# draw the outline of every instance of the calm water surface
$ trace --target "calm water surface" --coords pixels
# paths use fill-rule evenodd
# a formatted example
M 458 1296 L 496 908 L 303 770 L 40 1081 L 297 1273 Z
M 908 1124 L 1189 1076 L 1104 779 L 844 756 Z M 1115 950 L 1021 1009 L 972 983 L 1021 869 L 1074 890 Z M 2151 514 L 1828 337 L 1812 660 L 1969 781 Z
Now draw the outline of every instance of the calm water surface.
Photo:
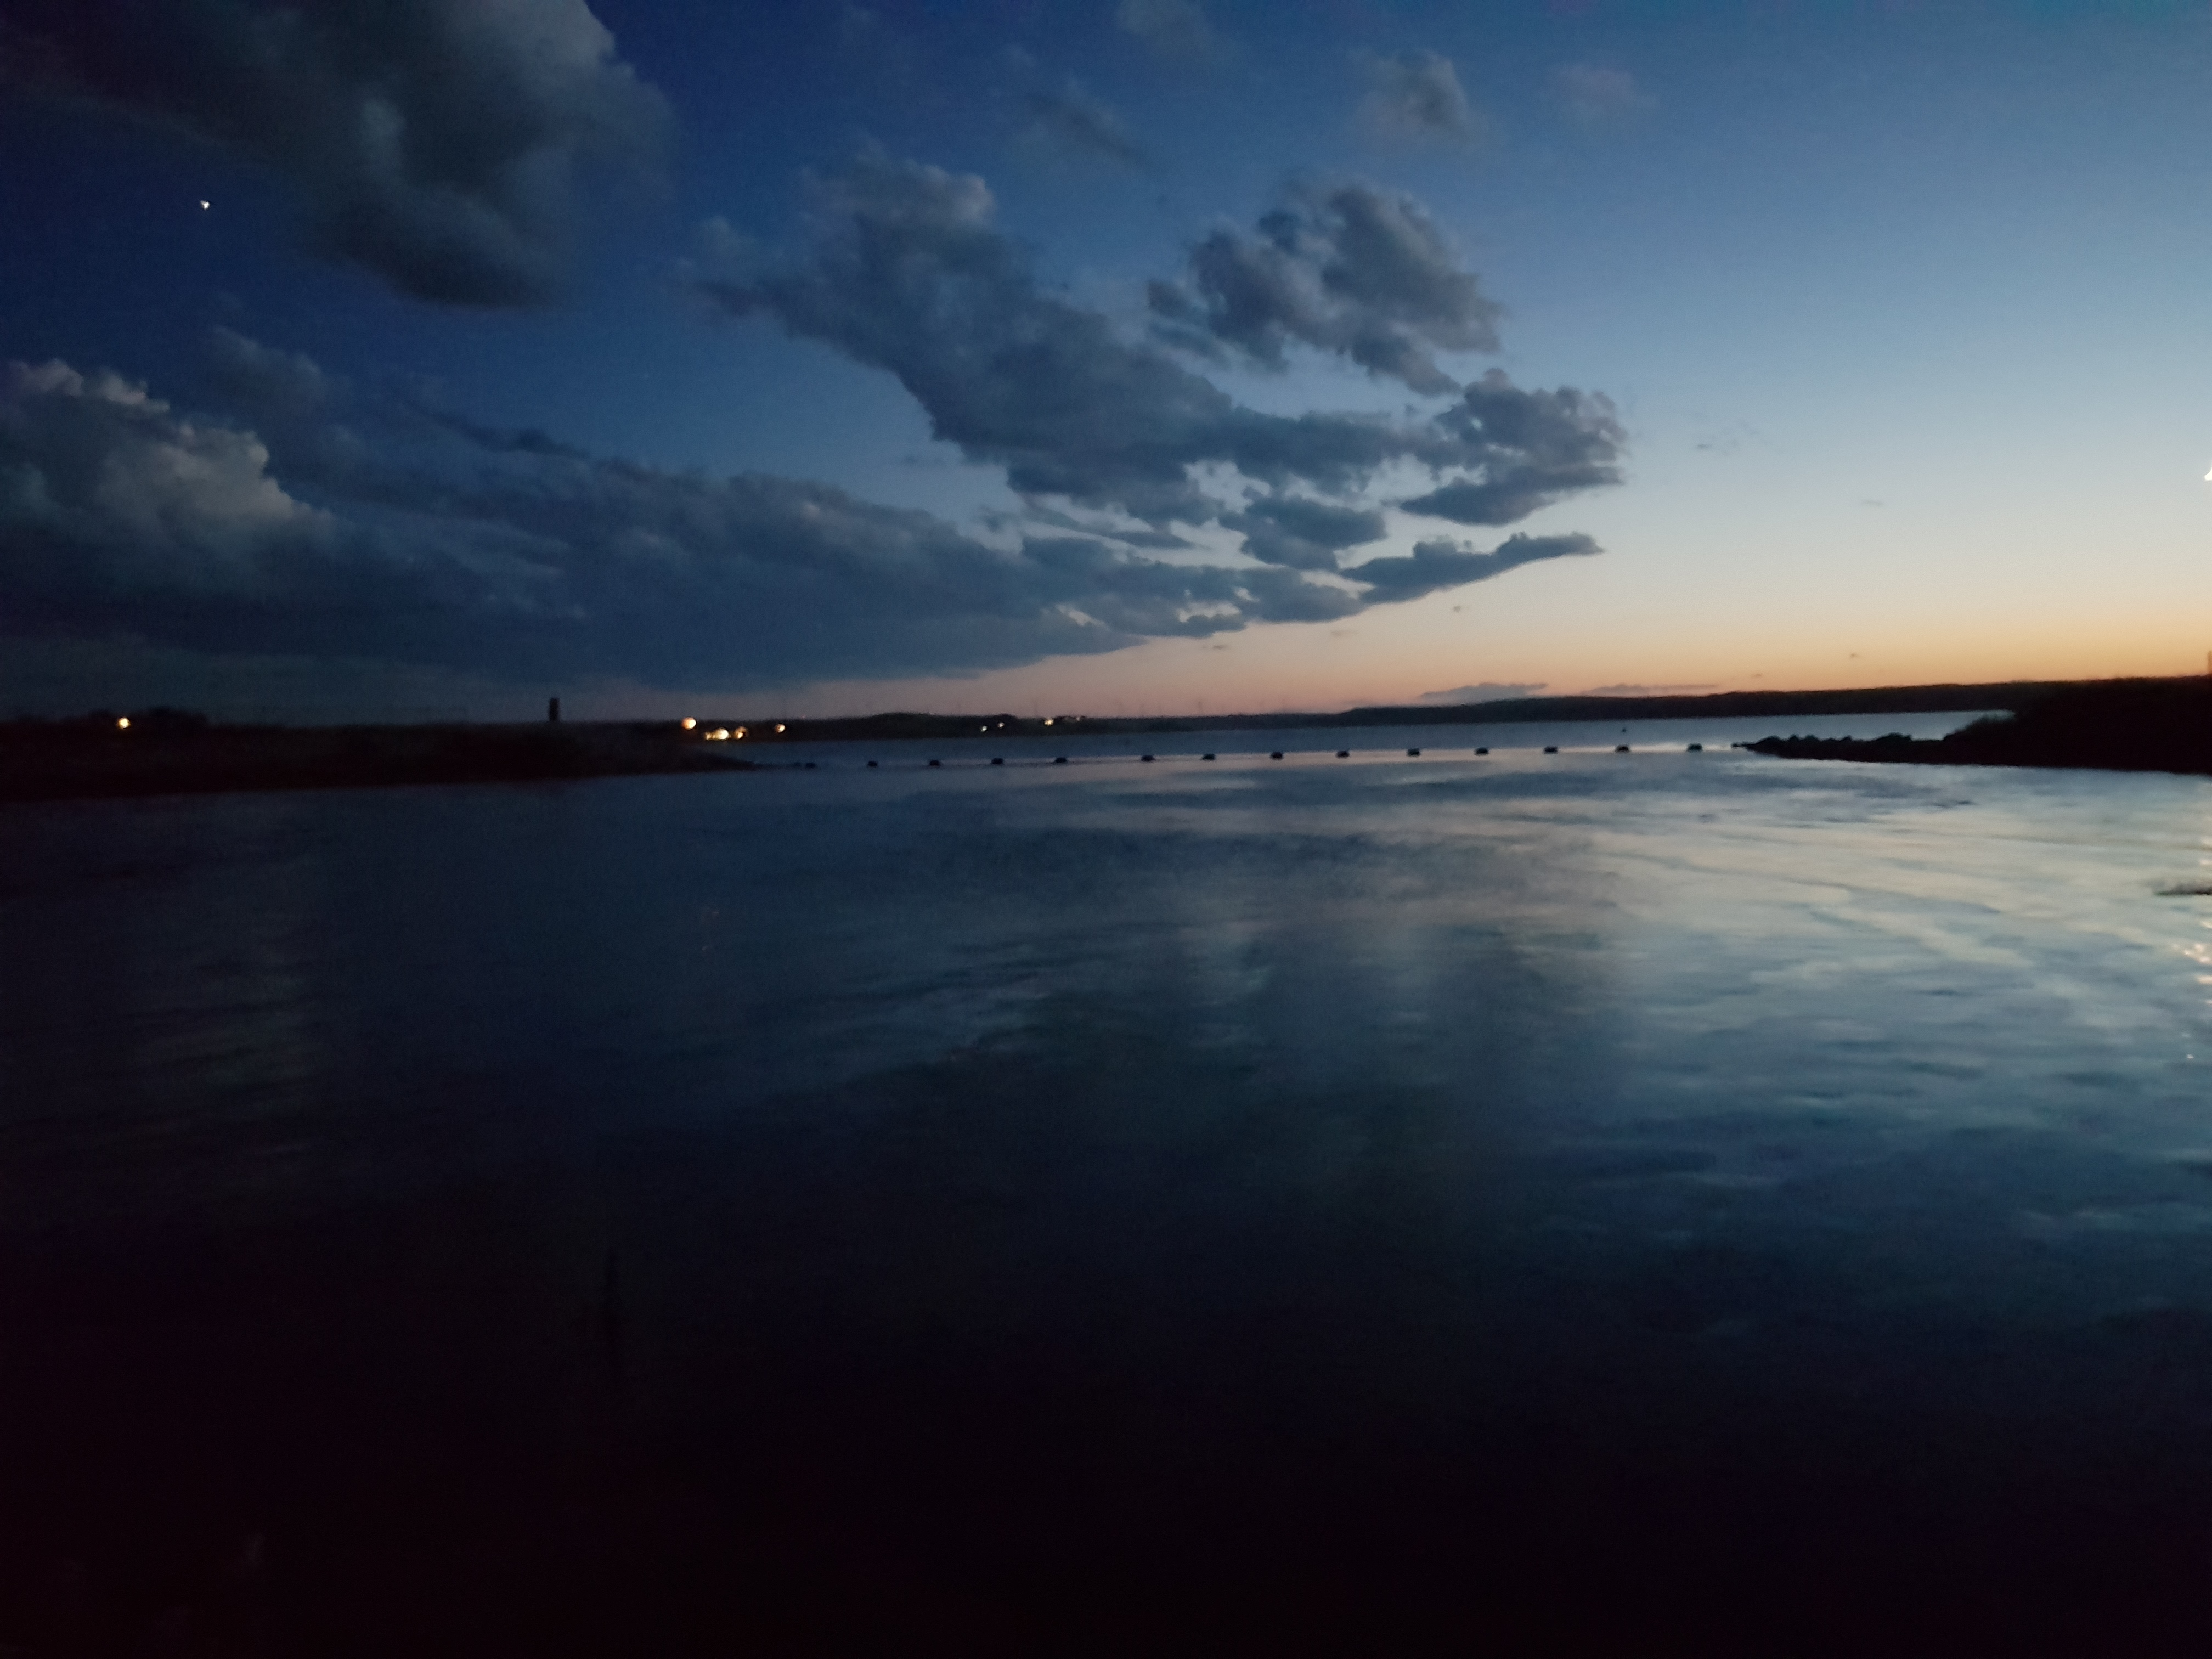
M 970 1646 L 1125 1647 L 1168 1634 L 1278 1651 L 1283 1628 L 1359 1648 L 1389 1619 L 1504 1650 L 1551 1651 L 1571 1627 L 1798 1651 L 1882 1636 L 1909 1650 L 2184 1650 L 2207 1629 L 2196 1594 L 2212 1565 L 2212 787 L 2200 779 L 1784 763 L 1727 750 L 1750 726 L 1180 736 L 1149 766 L 1097 739 L 1062 769 L 1029 751 L 823 748 L 811 772 L 8 808 L 0 832 L 0 1635 L 39 1652 L 775 1651 L 951 1631 Z M 1792 727 L 1939 732 L 1951 717 Z

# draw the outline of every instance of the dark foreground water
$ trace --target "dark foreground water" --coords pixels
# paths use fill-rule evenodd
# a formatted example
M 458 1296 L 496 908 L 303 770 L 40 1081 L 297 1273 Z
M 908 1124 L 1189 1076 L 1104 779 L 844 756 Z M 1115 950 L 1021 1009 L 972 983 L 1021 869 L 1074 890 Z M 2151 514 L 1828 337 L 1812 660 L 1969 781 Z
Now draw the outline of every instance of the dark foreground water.
M 495 1654 L 946 1650 L 1516 1651 L 1997 1652 L 2201 1652 L 2212 1612 L 2212 793 L 2204 780 L 1788 763 L 1729 753 L 1493 753 L 1431 728 L 1425 753 L 860 771 L 854 751 L 810 772 L 18 808 L 0 812 L 0 1641 L 28 1654 Z

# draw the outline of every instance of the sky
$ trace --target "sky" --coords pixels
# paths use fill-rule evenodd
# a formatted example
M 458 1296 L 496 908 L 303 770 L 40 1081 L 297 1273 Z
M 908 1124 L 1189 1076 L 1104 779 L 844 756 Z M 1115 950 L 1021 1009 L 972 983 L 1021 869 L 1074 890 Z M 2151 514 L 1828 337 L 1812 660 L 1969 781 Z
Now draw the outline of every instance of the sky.
M 1177 714 L 1613 690 L 1823 687 L 2203 671 L 2212 643 L 2212 216 L 2202 204 L 2212 94 L 2212 9 L 2161 4 L 1414 4 L 1150 0 L 744 4 L 720 0 L 0 0 L 0 714 L 173 704 L 258 719 L 522 718 L 557 694 L 573 717 L 969 711 Z

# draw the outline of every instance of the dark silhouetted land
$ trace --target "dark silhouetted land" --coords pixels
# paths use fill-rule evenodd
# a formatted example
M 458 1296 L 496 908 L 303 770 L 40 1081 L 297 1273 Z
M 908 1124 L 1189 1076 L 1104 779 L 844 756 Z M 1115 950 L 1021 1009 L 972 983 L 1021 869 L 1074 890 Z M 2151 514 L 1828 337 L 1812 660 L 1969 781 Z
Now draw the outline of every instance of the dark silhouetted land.
M 960 737 L 996 733 L 1042 735 L 1059 729 L 1090 733 L 1148 733 L 1206 731 L 1781 716 L 2024 710 L 2086 682 L 2014 681 L 1846 690 L 1747 691 L 1686 696 L 1585 696 L 1523 698 L 1452 705 L 1382 705 L 1336 711 L 1180 716 L 1024 718 L 1007 713 L 956 715 L 899 713 L 826 720 L 740 720 L 715 716 L 715 724 L 746 726 L 754 743 Z
M 159 708 L 124 716 L 104 712 L 76 720 L 0 724 L 0 800 L 116 797 L 256 790 L 558 780 L 638 774 L 750 769 L 750 763 L 694 741 L 674 723 L 481 725 L 302 727 L 220 726 L 190 714 Z
M 2013 682 L 1831 690 L 1733 692 L 1702 696 L 1543 697 L 1448 706 L 1381 706 L 1335 712 L 1140 718 L 896 713 L 831 720 L 698 718 L 689 728 L 677 720 L 330 726 L 227 726 L 170 708 L 0 723 L 0 801 L 411 784 L 550 781 L 616 775 L 751 769 L 773 759 L 743 759 L 709 733 L 742 734 L 748 757 L 795 743 L 1315 728 L 2006 711 L 2013 720 L 1982 722 L 1939 741 L 1769 738 L 1748 747 L 1800 757 L 2211 772 L 2212 679 L 2190 678 L 2089 682 Z
M 1917 740 L 1896 732 L 1876 738 L 1769 737 L 1743 746 L 1753 751 L 1785 757 L 1900 763 L 2063 768 L 2212 775 L 2212 678 L 2196 677 L 2185 679 L 2125 680 L 2075 684 L 2031 702 L 2010 716 L 1986 718 L 1937 740 Z

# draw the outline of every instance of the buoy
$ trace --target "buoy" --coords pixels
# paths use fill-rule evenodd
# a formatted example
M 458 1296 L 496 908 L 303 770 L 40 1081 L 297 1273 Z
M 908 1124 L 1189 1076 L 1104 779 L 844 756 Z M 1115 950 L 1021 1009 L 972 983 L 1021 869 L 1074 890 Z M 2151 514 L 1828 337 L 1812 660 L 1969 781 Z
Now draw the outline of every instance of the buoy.
M 1068 763 L 1066 757 L 1054 757 L 1053 763 L 1058 765 Z
M 1553 755 L 1559 752 L 1557 745 L 1547 745 L 1542 752 L 1548 755 Z
M 1155 758 L 1153 755 L 1147 753 L 1140 756 L 1140 760 L 1145 763 L 1152 763 Z
M 1703 752 L 1703 744 L 1697 743 L 1692 743 L 1687 745 L 1686 752 L 1694 753 Z
M 1419 757 L 1421 754 L 1421 750 L 1418 748 L 1410 748 L 1406 751 L 1408 757 Z
M 1342 758 L 1349 757 L 1350 754 L 1350 750 L 1340 750 L 1336 752 L 1336 757 Z
M 993 757 L 989 763 L 993 766 L 1002 766 L 1004 763 L 1002 757 Z
M 878 763 L 874 760 L 869 760 L 866 763 L 867 769 L 874 769 L 878 768 Z
M 1271 751 L 1270 756 L 1271 760 L 1279 761 L 1284 758 L 1283 751 Z
M 927 766 L 931 768 L 939 768 L 942 763 L 939 760 L 933 758 L 927 762 Z
M 1614 753 L 1626 753 L 1631 752 L 1631 747 L 1627 744 L 1617 744 L 1614 749 Z
M 1216 759 L 1215 754 L 1208 752 L 1202 755 L 1201 758 L 1205 761 L 1211 762 Z
M 1474 752 L 1477 757 L 1486 756 L 1490 752 L 1488 747 L 1478 747 Z

